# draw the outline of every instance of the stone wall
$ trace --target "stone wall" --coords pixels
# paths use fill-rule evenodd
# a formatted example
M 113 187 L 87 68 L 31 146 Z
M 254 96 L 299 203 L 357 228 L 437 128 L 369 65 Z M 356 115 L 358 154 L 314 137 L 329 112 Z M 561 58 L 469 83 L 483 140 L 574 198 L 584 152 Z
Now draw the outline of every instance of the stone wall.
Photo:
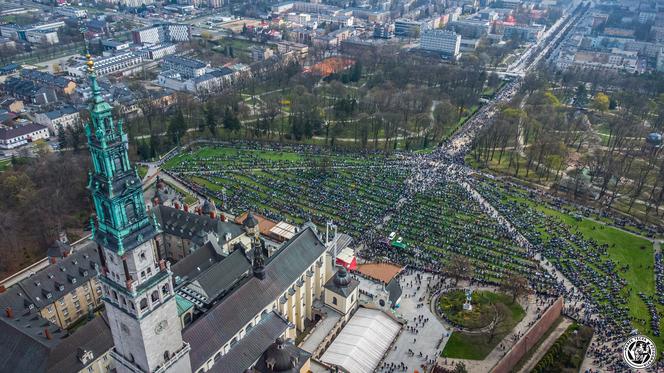
M 507 353 L 494 367 L 491 371 L 493 373 L 510 373 L 514 367 L 530 350 L 542 337 L 560 316 L 563 308 L 563 298 L 560 297 L 543 313 L 541 317 Z

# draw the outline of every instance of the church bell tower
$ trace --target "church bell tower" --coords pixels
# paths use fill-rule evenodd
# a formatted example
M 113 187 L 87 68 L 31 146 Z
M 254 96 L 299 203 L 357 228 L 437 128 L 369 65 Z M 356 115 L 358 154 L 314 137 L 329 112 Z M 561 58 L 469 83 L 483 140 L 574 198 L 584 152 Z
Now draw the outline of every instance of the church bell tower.
M 93 240 L 97 243 L 102 267 L 101 281 L 103 290 L 103 299 L 114 341 L 114 347 L 111 351 L 117 372 L 138 373 L 145 372 L 160 373 L 191 372 L 189 353 L 190 347 L 182 338 L 170 268 L 167 262 L 160 258 L 155 239 L 160 230 L 155 216 L 147 213 L 140 179 L 136 170 L 129 161 L 127 136 L 123 131 L 121 121 L 114 121 L 111 107 L 103 98 L 97 81 L 91 56 L 87 54 L 87 69 L 92 90 L 92 98 L 89 108 L 91 121 L 84 126 L 94 169 L 89 172 L 89 189 L 92 195 L 97 218 L 96 225 L 92 221 Z

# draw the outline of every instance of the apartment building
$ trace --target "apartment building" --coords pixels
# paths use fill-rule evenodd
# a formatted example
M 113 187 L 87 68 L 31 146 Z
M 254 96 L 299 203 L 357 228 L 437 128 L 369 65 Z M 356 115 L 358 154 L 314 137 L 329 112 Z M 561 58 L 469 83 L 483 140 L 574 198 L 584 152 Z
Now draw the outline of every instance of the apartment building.
M 451 57 L 456 57 L 459 55 L 461 40 L 461 36 L 452 31 L 444 30 L 429 30 L 422 33 L 420 40 L 420 48 L 424 50 L 441 53 Z
M 17 304 L 22 304 L 24 308 L 38 311 L 40 316 L 61 328 L 66 329 L 93 310 L 101 306 L 101 288 L 97 278 L 97 269 L 99 258 L 95 245 L 88 245 L 76 251 L 67 251 L 65 247 L 67 243 L 55 242 L 59 247 L 55 249 L 62 253 L 62 257 L 52 256 L 49 266 L 11 286 L 4 293 L 0 293 L 0 303 Z M 14 309 L 13 312 L 21 312 L 21 309 Z M 52 252 L 54 248 L 48 251 Z

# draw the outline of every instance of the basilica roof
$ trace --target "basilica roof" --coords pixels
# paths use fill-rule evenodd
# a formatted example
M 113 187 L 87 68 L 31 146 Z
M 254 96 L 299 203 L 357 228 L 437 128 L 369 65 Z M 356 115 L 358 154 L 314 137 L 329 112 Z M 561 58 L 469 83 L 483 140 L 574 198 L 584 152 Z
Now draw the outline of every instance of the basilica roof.
M 232 337 L 273 302 L 283 295 L 299 278 L 325 251 L 325 246 L 311 229 L 307 227 L 283 245 L 281 249 L 271 256 L 265 266 L 265 279 L 261 280 L 255 277 L 251 277 L 216 304 L 206 313 L 183 331 L 183 339 L 191 344 L 192 349 L 190 356 L 192 367 L 199 367 L 215 354 L 222 347 L 230 341 Z

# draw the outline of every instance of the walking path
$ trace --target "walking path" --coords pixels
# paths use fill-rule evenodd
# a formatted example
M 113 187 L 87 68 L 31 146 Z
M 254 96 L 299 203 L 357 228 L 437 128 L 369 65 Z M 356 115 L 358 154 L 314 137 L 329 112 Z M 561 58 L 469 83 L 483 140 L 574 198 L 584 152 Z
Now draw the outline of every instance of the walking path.
M 518 372 L 519 373 L 530 373 L 533 369 L 559 337 L 563 334 L 572 323 L 571 319 L 563 317 L 561 321 L 555 329 L 551 333 L 547 338 L 543 340 L 539 347 Z
M 422 365 L 436 358 L 440 349 L 439 345 L 444 337 L 445 343 L 450 330 L 440 322 L 439 318 L 435 316 L 427 305 L 429 294 L 427 287 L 434 275 L 422 272 L 416 272 L 407 275 L 401 276 L 399 280 L 403 291 L 399 307 L 395 312 L 396 316 L 406 320 L 407 324 L 395 342 L 395 349 L 391 350 L 383 361 L 385 368 L 378 367 L 377 372 L 389 372 L 388 365 L 393 364 L 397 365 L 403 363 L 407 368 L 406 372 L 412 372 L 417 369 L 423 372 Z M 422 277 L 421 283 L 416 284 L 416 273 Z M 422 318 L 428 321 L 418 323 L 413 320 Z M 415 328 L 415 332 L 408 329 L 409 326 Z

